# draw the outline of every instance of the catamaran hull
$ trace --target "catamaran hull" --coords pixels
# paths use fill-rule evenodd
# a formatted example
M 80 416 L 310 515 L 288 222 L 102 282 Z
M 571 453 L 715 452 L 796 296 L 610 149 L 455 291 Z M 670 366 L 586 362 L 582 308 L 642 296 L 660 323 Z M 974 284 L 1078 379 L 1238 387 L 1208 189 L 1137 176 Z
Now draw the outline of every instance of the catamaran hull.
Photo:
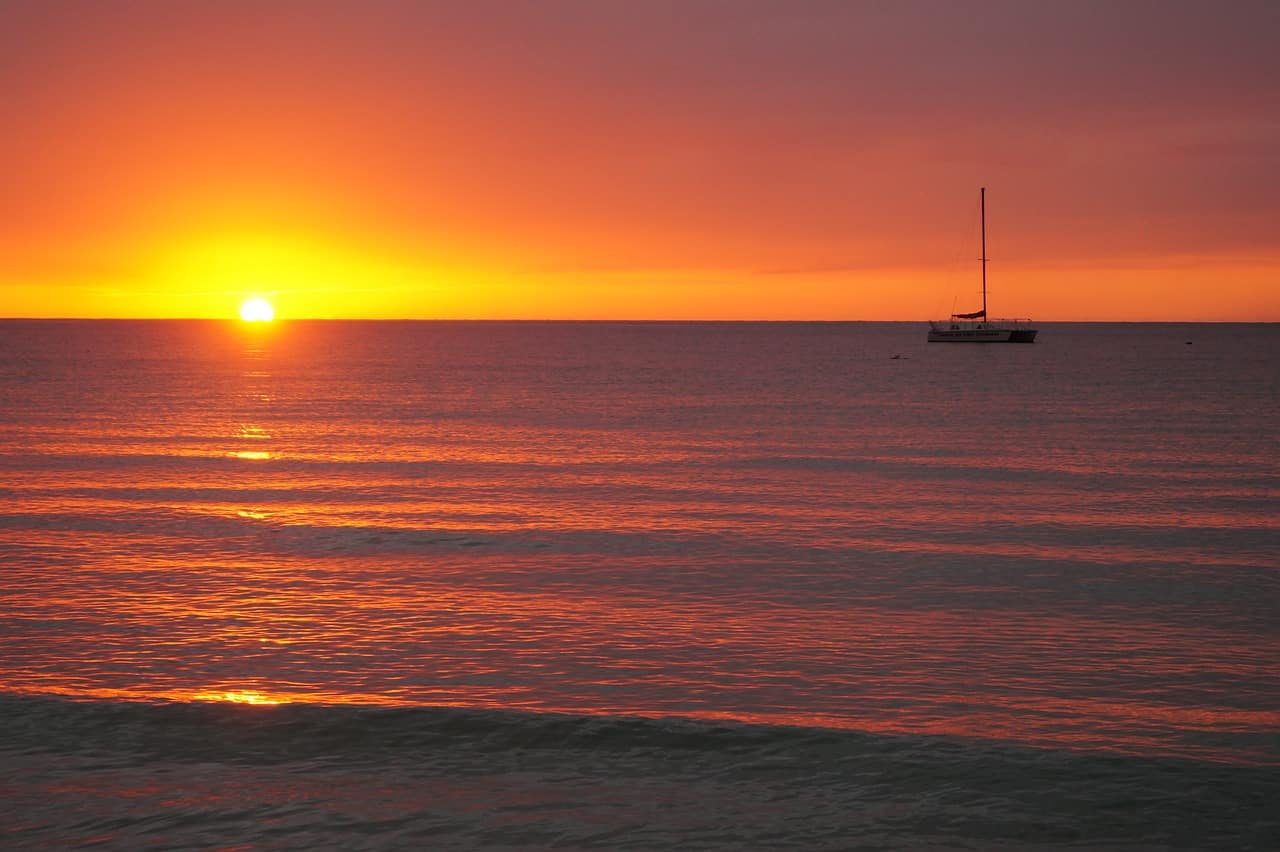
M 990 328 L 978 329 L 931 329 L 928 334 L 927 342 L 963 342 L 986 343 L 1033 343 L 1038 331 L 1034 329 L 1006 329 Z

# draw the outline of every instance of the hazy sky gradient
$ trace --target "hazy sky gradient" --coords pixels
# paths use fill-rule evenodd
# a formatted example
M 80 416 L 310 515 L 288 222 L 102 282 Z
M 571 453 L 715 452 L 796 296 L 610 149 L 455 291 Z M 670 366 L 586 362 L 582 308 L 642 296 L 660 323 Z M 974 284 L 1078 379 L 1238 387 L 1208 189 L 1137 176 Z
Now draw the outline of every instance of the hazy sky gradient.
M 0 315 L 232 316 L 245 295 L 269 294 L 283 316 L 659 317 L 921 319 L 972 303 L 977 287 L 977 187 L 988 186 L 993 311 L 1049 319 L 1280 319 L 1280 5 L 1273 2 L 666 2 L 29 2 L 0 3 L 0 97 L 9 121 L 0 141 Z

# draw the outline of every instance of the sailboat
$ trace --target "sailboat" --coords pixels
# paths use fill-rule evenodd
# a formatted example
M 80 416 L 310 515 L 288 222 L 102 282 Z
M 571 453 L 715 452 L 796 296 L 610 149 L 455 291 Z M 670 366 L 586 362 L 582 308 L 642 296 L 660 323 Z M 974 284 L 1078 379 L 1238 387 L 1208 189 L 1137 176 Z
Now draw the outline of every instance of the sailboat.
M 1033 343 L 1038 332 L 1029 319 L 988 319 L 987 296 L 985 213 L 985 186 L 980 190 L 981 222 L 982 309 L 967 313 L 953 313 L 948 320 L 931 320 L 928 335 L 928 342 Z

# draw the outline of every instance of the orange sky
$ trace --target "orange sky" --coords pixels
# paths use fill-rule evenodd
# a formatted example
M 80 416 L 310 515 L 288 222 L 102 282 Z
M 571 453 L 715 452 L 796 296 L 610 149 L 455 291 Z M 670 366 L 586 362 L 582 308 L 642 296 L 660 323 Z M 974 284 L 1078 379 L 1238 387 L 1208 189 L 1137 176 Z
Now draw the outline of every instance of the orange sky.
M 1280 6 L 1273 2 L 828 2 L 555 0 L 300 2 L 28 2 L 5 4 L 0 99 L 8 118 L 0 142 L 0 316 L 232 317 L 248 295 L 268 295 L 281 317 L 926 319 L 977 303 L 977 187 L 987 185 L 992 314 L 1052 320 L 1280 320 L 1280 51 Z

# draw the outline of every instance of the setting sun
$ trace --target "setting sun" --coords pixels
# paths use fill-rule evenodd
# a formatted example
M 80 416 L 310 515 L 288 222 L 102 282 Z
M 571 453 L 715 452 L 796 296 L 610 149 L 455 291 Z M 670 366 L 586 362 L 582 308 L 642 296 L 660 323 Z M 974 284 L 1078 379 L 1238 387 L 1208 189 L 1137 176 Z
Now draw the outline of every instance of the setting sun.
M 253 298 L 246 301 L 241 305 L 240 312 L 241 319 L 246 322 L 271 322 L 274 317 L 274 308 L 267 300 L 260 298 Z

